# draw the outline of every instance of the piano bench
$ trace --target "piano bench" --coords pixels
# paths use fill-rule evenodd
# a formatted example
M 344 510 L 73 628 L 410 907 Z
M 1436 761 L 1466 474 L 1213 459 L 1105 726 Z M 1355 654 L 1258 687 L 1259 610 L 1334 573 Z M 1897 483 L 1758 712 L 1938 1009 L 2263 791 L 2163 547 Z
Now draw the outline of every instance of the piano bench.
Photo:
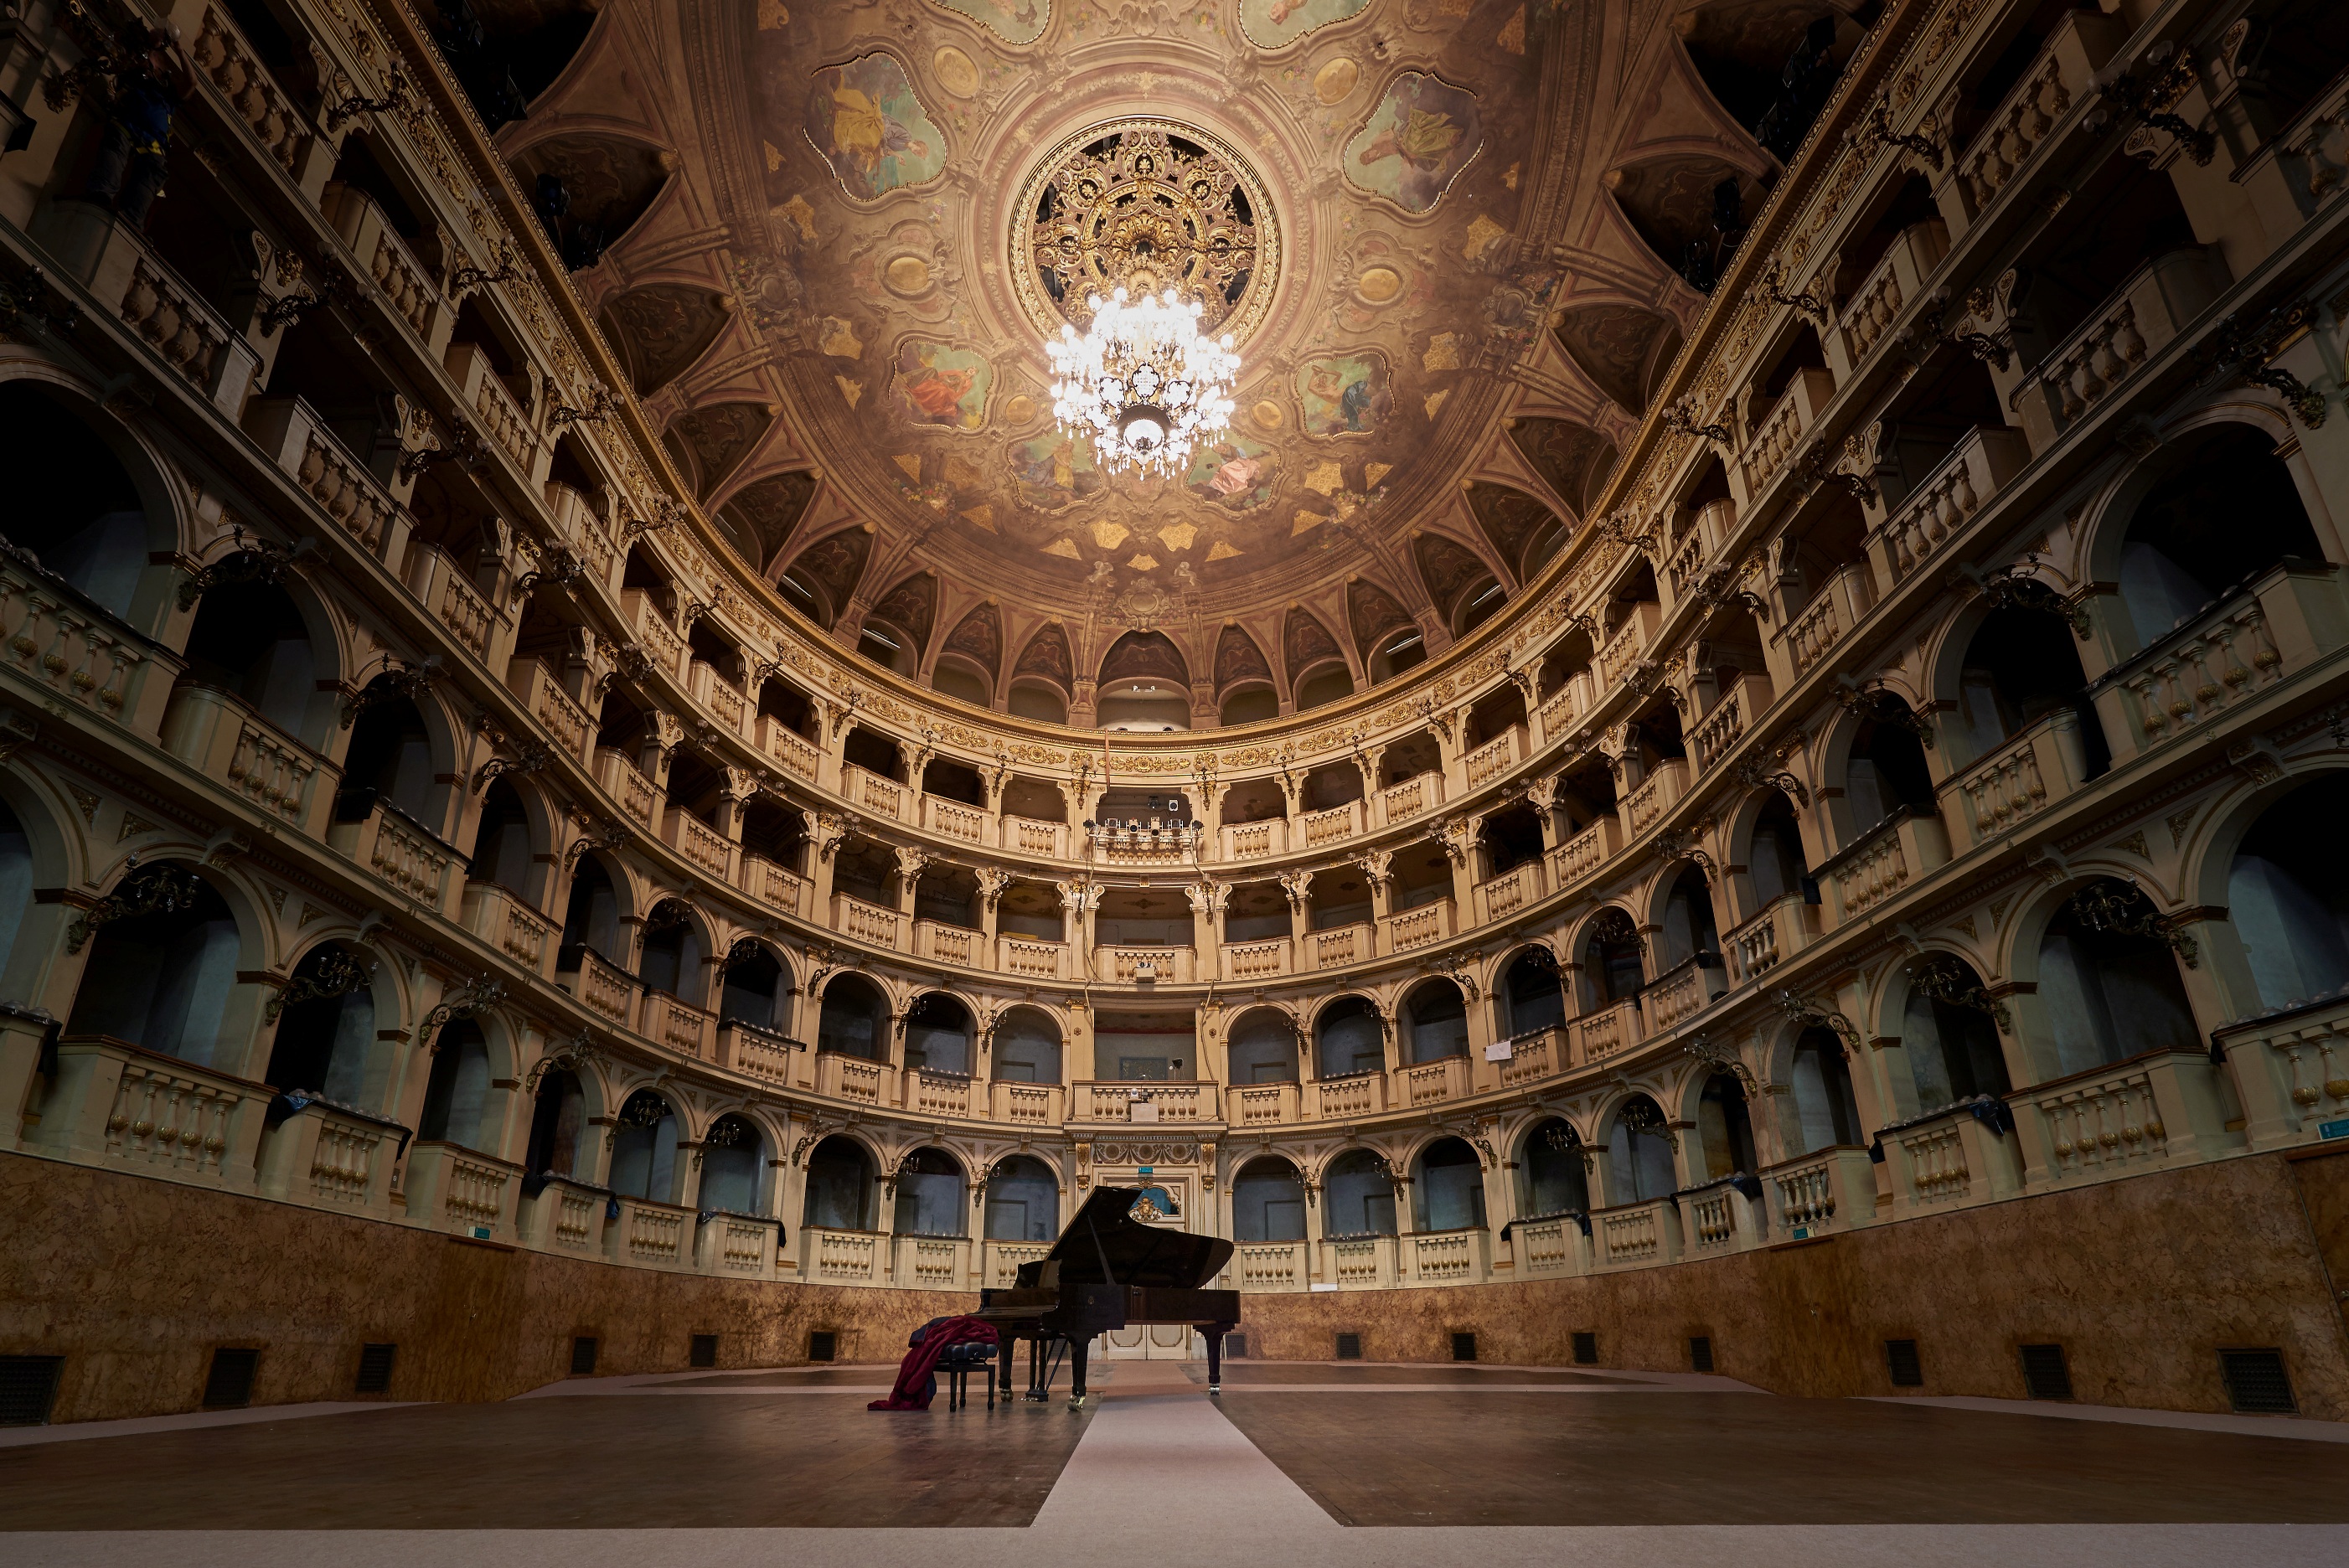
M 974 1370 L 980 1371 L 987 1392 L 987 1408 L 991 1411 L 995 1405 L 995 1383 L 993 1363 L 997 1346 L 975 1343 L 965 1343 L 950 1347 L 936 1365 L 935 1370 L 947 1379 L 950 1412 L 968 1406 L 967 1379 Z

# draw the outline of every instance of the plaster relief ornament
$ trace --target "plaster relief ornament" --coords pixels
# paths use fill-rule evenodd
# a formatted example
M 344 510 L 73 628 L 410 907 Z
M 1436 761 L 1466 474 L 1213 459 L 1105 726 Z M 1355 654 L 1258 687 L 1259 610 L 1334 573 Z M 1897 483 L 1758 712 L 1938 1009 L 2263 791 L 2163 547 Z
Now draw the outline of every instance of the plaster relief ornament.
M 900 188 L 923 185 L 937 178 L 944 168 L 947 150 L 944 136 L 917 98 L 904 67 L 891 55 L 876 53 L 815 73 L 807 101 L 804 129 L 811 145 L 828 161 L 843 191 L 854 200 L 871 202 Z
M 1475 95 L 1423 72 L 1403 71 L 1389 87 L 1361 129 L 1347 142 L 1340 164 L 1348 182 L 1414 215 L 1431 211 L 1481 149 L 1484 129 Z
M 1260 49 L 1278 50 L 1318 29 L 1356 16 L 1365 9 L 1370 0 L 1242 0 L 1239 15 L 1242 34 Z

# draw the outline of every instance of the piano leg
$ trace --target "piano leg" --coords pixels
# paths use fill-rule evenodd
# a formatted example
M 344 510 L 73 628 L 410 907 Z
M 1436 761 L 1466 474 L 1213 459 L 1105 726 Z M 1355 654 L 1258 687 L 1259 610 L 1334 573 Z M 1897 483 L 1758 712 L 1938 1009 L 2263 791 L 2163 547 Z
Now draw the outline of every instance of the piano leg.
M 1212 1397 L 1219 1396 L 1222 1346 L 1225 1329 L 1221 1325 L 1203 1326 L 1202 1331 L 1206 1341 L 1209 1373 L 1208 1391 Z
M 1090 1336 L 1072 1338 L 1071 1352 L 1072 1384 L 1070 1409 L 1081 1409 L 1087 1396 L 1086 1372 Z

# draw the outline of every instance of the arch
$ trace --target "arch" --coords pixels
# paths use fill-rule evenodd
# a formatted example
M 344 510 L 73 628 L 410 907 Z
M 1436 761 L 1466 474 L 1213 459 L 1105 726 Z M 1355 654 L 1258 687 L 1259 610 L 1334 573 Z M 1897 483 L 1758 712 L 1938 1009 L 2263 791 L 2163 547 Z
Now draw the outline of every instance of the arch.
M 1844 1043 L 1830 1027 L 1814 1026 L 1804 1030 L 1795 1042 L 1788 1071 L 1793 1124 L 1789 1130 L 1792 1152 L 1797 1156 L 1833 1147 L 1857 1145 L 1865 1141 Z
M 983 1224 L 984 1239 L 1029 1243 L 1050 1242 L 1059 1234 L 1059 1181 L 1053 1170 L 1041 1160 L 1029 1155 L 1010 1155 L 998 1161 L 988 1172 L 985 1192 Z
M 991 1046 L 992 1076 L 999 1080 L 1040 1083 L 1061 1083 L 1063 1032 L 1052 1016 L 1038 1006 L 1021 1006 L 1008 1009 L 997 1022 Z
M 219 583 L 205 593 L 197 608 L 183 651 L 188 664 L 180 684 L 216 689 L 238 698 L 264 720 L 307 745 L 315 736 L 311 715 L 320 681 L 336 676 L 333 638 L 316 636 L 307 617 L 285 588 L 265 581 Z
M 39 989 L 27 971 L 31 963 L 47 957 L 29 951 L 45 944 L 26 944 L 26 968 L 17 966 L 16 942 L 37 886 L 64 884 L 71 875 L 68 862 L 77 858 L 57 829 L 56 818 L 26 799 L 20 812 L 18 800 L 32 792 L 19 776 L 0 770 L 0 981 L 10 987 L 3 994 L 22 996 L 37 995 Z
M 31 555 L 45 571 L 114 617 L 129 619 L 151 553 L 178 554 L 182 541 L 171 490 L 157 465 L 128 430 L 82 397 L 36 371 L 24 370 L 0 380 L 0 465 L 12 478 L 0 538 Z
M 802 549 L 778 575 L 778 585 L 818 625 L 829 630 L 835 624 L 850 602 L 864 573 L 874 537 L 868 527 L 846 527 L 815 541 Z
M 527 903 L 537 855 L 553 842 L 542 812 L 532 810 L 532 799 L 504 777 L 491 782 L 476 820 L 472 851 L 468 858 L 467 880 L 492 883 Z
M 1219 700 L 1227 698 L 1237 688 L 1260 683 L 1268 690 L 1273 683 L 1272 666 L 1256 640 L 1236 622 L 1225 624 L 1218 634 L 1214 658 L 1214 684 Z
M 888 1061 L 890 1053 L 887 1026 L 891 1012 L 886 997 L 873 982 L 858 975 L 839 975 L 823 986 L 817 1040 L 818 1052 L 832 1052 L 875 1061 Z
M 444 1141 L 481 1152 L 496 1153 L 481 1146 L 499 1130 L 492 1112 L 492 1073 L 489 1043 L 481 1024 L 471 1017 L 444 1023 L 430 1045 L 431 1060 L 417 1135 L 420 1141 Z
M 1476 1150 L 1460 1137 L 1447 1136 L 1434 1139 L 1419 1150 L 1413 1161 L 1414 1228 L 1420 1232 L 1485 1228 L 1486 1220 L 1482 1160 Z
M 668 283 L 645 285 L 616 296 L 604 306 L 597 322 L 627 368 L 633 388 L 640 397 L 647 396 L 675 379 L 706 354 L 731 320 L 731 297 L 690 284 Z
M 669 1203 L 677 1199 L 679 1173 L 677 1157 L 683 1132 L 683 1119 L 668 1099 L 653 1089 L 637 1089 L 623 1102 L 612 1137 L 612 1156 L 607 1183 L 616 1194 Z
M 1560 348 L 1597 389 L 1635 418 L 1644 412 L 1647 390 L 1659 357 L 1669 363 L 1670 355 L 1658 353 L 1669 346 L 1676 350 L 1679 333 L 1664 316 L 1633 304 L 1603 303 L 1568 311 L 1553 330 Z
M 1646 1094 L 1632 1094 L 1618 1107 L 1609 1126 L 1609 1204 L 1620 1204 L 1666 1196 L 1679 1187 L 1674 1150 L 1676 1140 L 1659 1105 Z
M 1955 954 L 1930 949 L 1907 966 L 1907 985 L 1900 1014 L 1900 1035 L 1918 1110 L 1929 1110 L 1985 1095 L 2002 1098 L 2013 1086 L 1982 980 L 1972 965 Z
M 283 1091 L 303 1091 L 347 1105 L 367 1107 L 377 1103 L 378 1003 L 369 981 L 374 960 L 331 940 L 314 946 L 293 969 L 288 984 L 273 1004 L 281 1007 L 264 1081 Z
M 1297 1024 L 1293 1016 L 1282 1008 L 1265 1006 L 1250 1009 L 1235 1019 L 1227 1037 L 1227 1082 L 1234 1085 L 1299 1081 L 1299 1074 Z
M 228 1005 L 244 954 L 241 922 L 212 878 L 176 862 L 161 861 L 127 872 L 109 895 L 114 902 L 142 912 L 116 918 L 97 928 L 65 1027 L 67 1036 L 109 1036 L 157 1053 L 233 1072 L 242 1072 L 243 1042 L 228 1037 Z
M 1332 662 L 1342 667 L 1345 662 L 1339 643 L 1313 614 L 1299 605 L 1288 610 L 1283 631 L 1284 665 L 1300 708 L 1303 705 L 1302 689 L 1309 678 L 1324 672 L 1324 666 Z
M 2116 581 L 2137 646 L 2150 645 L 2180 624 L 2289 559 L 2320 562 L 2325 556 L 2289 464 L 2276 453 L 2277 437 L 2256 425 L 2231 419 L 2201 426 L 2162 448 L 2118 492 L 2128 503 L 2110 507 L 2091 544 L 2088 560 L 2101 581 Z
M 647 989 L 698 1006 L 705 983 L 703 957 L 713 945 L 705 915 L 688 899 L 667 896 L 650 908 L 643 923 L 636 963 L 636 977 Z
M 1320 1009 L 1314 1021 L 1315 1057 L 1318 1078 L 1329 1079 L 1383 1069 L 1385 1063 L 1385 1022 L 1375 1001 L 1358 994 L 1335 998 Z
M 1696 1130 L 1703 1168 L 1702 1179 L 1755 1173 L 1760 1167 L 1748 1099 L 1741 1081 L 1731 1073 L 1717 1071 L 1706 1075 L 1700 1088 L 1696 1108 Z
M 2101 877 L 2070 888 L 2044 922 L 2036 949 L 2037 1010 L 2054 1047 L 2057 1076 L 2068 1076 L 2156 1051 L 2195 1052 L 2201 1048 L 2201 1036 L 2164 922 L 2147 897 L 2131 883 Z
M 2217 880 L 2209 873 L 2223 868 L 2225 908 L 2245 954 L 2261 1007 L 2280 1009 L 2349 988 L 2349 847 L 2338 830 L 2349 806 L 2349 771 L 2331 770 L 2292 780 L 2249 813 L 2230 851 L 2220 841 L 2206 861 L 2205 884 Z
M 904 1018 L 905 1065 L 907 1068 L 969 1076 L 973 1056 L 973 1020 L 970 1009 L 951 993 L 929 990 L 914 998 Z
M 629 907 L 622 893 L 627 885 L 625 870 L 616 881 L 600 851 L 584 853 L 571 875 L 557 966 L 562 973 L 581 968 L 584 954 L 590 951 L 609 963 L 619 964 L 626 957 L 621 919 Z
M 702 1213 L 719 1211 L 756 1216 L 766 1212 L 767 1140 L 756 1123 L 748 1116 L 736 1111 L 719 1117 L 702 1137 L 701 1172 L 696 1206 Z
M 1955 722 L 1976 756 L 1986 755 L 2044 720 L 2060 729 L 2075 725 L 2085 751 L 2084 766 L 2089 778 L 2100 773 L 2108 757 L 2100 723 L 2086 693 L 2086 678 L 2072 628 L 2062 616 L 2039 607 L 2013 604 L 1990 610 L 1975 625 L 1954 671 Z
M 771 571 L 812 501 L 818 482 L 812 469 L 793 469 L 762 476 L 737 488 L 719 506 L 715 519 L 722 534 L 751 569 L 762 576 L 780 576 Z M 806 584 L 791 595 L 803 611 L 806 607 Z
M 1512 1038 L 1562 1026 L 1566 1016 L 1566 997 L 1556 957 L 1548 947 L 1536 943 L 1516 953 L 1501 971 L 1496 995 L 1504 1008 L 1506 1033 Z
M 1057 622 L 1050 622 L 1037 628 L 1025 643 L 1012 671 L 1015 686 L 1022 677 L 1031 677 L 1056 689 L 1064 702 L 1074 690 L 1073 660 L 1065 629 Z
M 589 1124 L 587 1093 L 579 1074 L 565 1067 L 543 1071 L 533 1094 L 531 1129 L 525 1150 L 524 1169 L 530 1175 L 580 1176 L 580 1155 L 587 1145 Z
M 1233 1236 L 1240 1243 L 1302 1241 L 1307 1238 L 1306 1191 L 1297 1166 L 1286 1158 L 1262 1154 L 1243 1165 L 1232 1178 Z
M 1646 984 L 1646 944 L 1633 917 L 1620 907 L 1611 905 L 1598 912 L 1585 928 L 1578 951 L 1585 1011 L 1595 1011 L 1616 1006 L 1637 995 Z
M 753 937 L 738 937 L 730 948 L 719 979 L 719 1013 L 721 1025 L 729 1022 L 745 1024 L 759 1029 L 780 1033 L 788 1028 L 790 999 L 793 982 L 788 956 L 769 942 Z
M 947 1150 L 927 1145 L 906 1155 L 895 1168 L 894 1233 L 921 1236 L 966 1236 L 965 1171 Z
M 1826 777 L 1830 786 L 1841 788 L 1855 839 L 1901 811 L 1929 811 L 1934 809 L 1934 789 L 1921 734 L 1926 726 L 1905 699 L 1888 692 L 1878 692 L 1869 715 L 1846 715 L 1838 721 L 1827 748 Z
M 1397 1233 L 1395 1187 L 1384 1158 L 1369 1150 L 1354 1149 L 1340 1153 L 1326 1168 L 1323 1178 L 1325 1234 L 1331 1238 Z
M 1656 915 L 1656 963 L 1660 975 L 1694 959 L 1702 964 L 1707 955 L 1719 958 L 1721 944 L 1709 883 L 1702 870 L 1692 861 L 1683 861 L 1654 884 L 1660 896 Z
M 1505 421 L 1510 441 L 1560 500 L 1578 513 L 1586 513 L 1599 488 L 1611 473 L 1617 459 L 1616 449 L 1602 434 L 1588 426 L 1559 418 L 1525 418 Z
M 802 1222 L 808 1227 L 869 1232 L 873 1227 L 878 1167 L 861 1140 L 836 1133 L 821 1140 L 810 1153 L 807 1161 Z
M 455 772 L 453 749 L 415 701 L 400 692 L 388 675 L 376 676 L 358 696 L 362 709 L 352 723 L 335 811 L 337 822 L 363 821 L 380 805 L 388 805 L 432 832 L 442 814 L 435 809 L 441 780 Z
M 1465 997 L 1458 985 L 1446 977 L 1435 976 L 1422 981 L 1404 994 L 1402 1007 L 1405 1062 L 1413 1064 L 1466 1056 L 1470 1047 Z
M 1744 865 L 1752 896 L 1751 913 L 1790 896 L 1816 900 L 1817 892 L 1810 874 L 1799 824 L 1786 795 L 1772 789 L 1757 801 L 1737 861 Z
M 1588 1158 L 1578 1132 L 1564 1118 L 1547 1117 L 1529 1127 L 1520 1144 L 1518 1161 L 1523 1175 L 1525 1212 L 1531 1217 L 1589 1210 Z

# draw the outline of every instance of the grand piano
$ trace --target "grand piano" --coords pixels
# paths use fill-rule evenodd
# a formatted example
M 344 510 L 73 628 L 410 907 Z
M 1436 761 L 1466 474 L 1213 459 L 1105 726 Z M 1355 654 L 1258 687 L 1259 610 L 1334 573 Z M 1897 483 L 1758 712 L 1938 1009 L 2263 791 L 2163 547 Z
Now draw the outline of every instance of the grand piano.
M 1087 1350 L 1093 1336 L 1136 1325 L 1183 1324 L 1202 1333 L 1207 1348 L 1210 1394 L 1219 1394 L 1222 1339 L 1239 1322 L 1239 1292 L 1202 1287 L 1226 1265 L 1235 1248 L 1231 1241 L 1145 1224 L 1130 1214 L 1144 1188 L 1095 1187 L 1045 1257 L 1019 1265 L 1013 1287 L 983 1290 L 978 1317 L 997 1326 L 1003 1346 L 999 1360 L 1003 1397 L 1010 1398 L 1012 1357 L 1019 1339 L 1031 1343 L 1030 1399 L 1048 1398 L 1045 1356 L 1051 1341 L 1066 1341 L 1072 1372 L 1071 1408 L 1081 1408 L 1086 1397 Z

